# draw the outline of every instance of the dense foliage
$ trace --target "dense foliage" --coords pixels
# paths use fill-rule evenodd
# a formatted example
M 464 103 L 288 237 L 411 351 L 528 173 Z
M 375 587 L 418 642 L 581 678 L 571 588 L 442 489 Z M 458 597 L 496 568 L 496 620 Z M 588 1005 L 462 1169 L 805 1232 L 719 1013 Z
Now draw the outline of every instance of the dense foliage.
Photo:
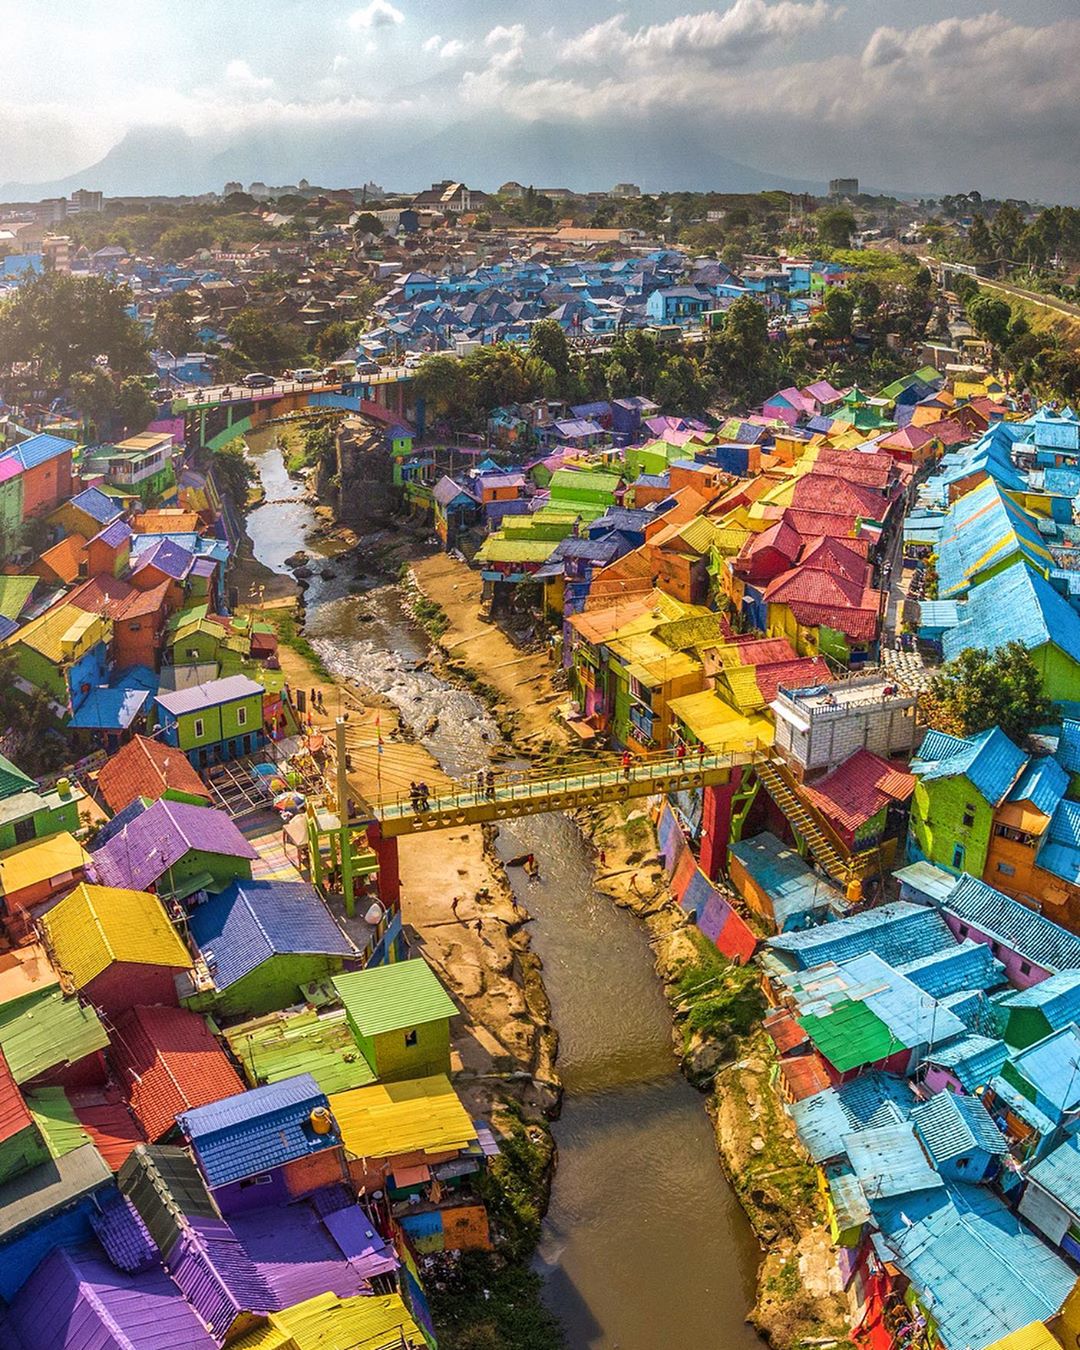
M 956 734 L 971 735 L 998 726 L 1016 743 L 1021 745 L 1032 731 L 1055 720 L 1052 705 L 1042 692 L 1040 673 L 1023 643 L 1013 640 L 992 654 L 982 649 L 969 648 L 944 666 L 932 682 L 923 711 L 933 725 Z

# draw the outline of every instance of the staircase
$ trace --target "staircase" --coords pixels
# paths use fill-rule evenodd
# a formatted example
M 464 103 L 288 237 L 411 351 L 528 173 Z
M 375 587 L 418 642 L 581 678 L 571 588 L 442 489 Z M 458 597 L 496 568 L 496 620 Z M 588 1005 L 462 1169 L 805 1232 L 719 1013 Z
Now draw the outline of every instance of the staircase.
M 761 759 L 754 766 L 762 784 L 797 834 L 803 839 L 811 855 L 827 876 L 845 886 L 852 881 L 866 876 L 875 870 L 875 849 L 853 855 L 822 815 L 803 797 L 793 776 L 782 761 Z

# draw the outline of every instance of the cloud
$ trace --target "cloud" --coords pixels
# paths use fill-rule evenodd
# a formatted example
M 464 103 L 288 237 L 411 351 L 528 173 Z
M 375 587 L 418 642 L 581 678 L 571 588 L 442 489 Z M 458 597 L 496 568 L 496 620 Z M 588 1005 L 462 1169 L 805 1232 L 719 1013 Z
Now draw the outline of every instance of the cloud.
M 440 34 L 432 34 L 422 43 L 422 50 L 429 53 L 437 52 L 443 40 Z
M 404 14 L 387 0 L 371 0 L 368 4 L 352 13 L 348 20 L 348 26 L 355 30 L 370 30 L 400 26 L 405 20 Z
M 440 34 L 434 34 L 422 43 L 422 50 L 428 53 L 437 54 L 440 59 L 447 60 L 452 59 L 465 51 L 467 46 L 464 41 L 457 39 L 449 39 L 444 41 Z
M 561 54 L 564 60 L 598 64 L 622 56 L 645 62 L 659 58 L 729 57 L 743 55 L 776 42 L 788 40 L 819 27 L 843 14 L 843 8 L 823 0 L 777 0 L 776 4 L 761 0 L 737 0 L 729 8 L 679 16 L 665 23 L 646 26 L 629 33 L 625 27 L 625 15 L 618 14 L 595 25 L 563 44 Z
M 229 87 L 235 90 L 248 91 L 253 93 L 268 90 L 273 87 L 274 81 L 271 77 L 257 76 L 246 61 L 239 59 L 229 61 L 225 71 L 225 79 Z

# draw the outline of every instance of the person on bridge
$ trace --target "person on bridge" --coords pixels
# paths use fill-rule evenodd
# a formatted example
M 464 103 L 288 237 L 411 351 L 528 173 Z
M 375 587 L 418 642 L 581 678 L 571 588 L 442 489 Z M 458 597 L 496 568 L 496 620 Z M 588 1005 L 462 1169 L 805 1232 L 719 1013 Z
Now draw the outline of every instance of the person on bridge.
M 493 770 L 488 770 L 486 774 L 486 794 L 490 800 L 494 800 L 496 795 L 495 790 L 495 776 Z
M 681 764 L 685 761 L 686 755 L 686 744 L 680 741 L 676 751 L 676 755 L 677 761 Z
M 621 762 L 623 771 L 623 775 L 625 779 L 629 779 L 632 761 L 632 757 L 629 751 L 624 751 Z

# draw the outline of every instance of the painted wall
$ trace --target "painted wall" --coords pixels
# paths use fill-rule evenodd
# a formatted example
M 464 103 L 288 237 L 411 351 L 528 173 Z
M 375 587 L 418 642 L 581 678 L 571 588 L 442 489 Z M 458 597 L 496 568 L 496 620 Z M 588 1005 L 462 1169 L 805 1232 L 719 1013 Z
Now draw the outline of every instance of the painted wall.
M 982 876 L 985 868 L 993 821 L 993 809 L 964 775 L 958 775 L 950 778 L 917 783 L 910 812 L 909 854 L 914 858 L 924 858 L 950 871 L 965 871 L 975 876 Z
M 175 985 L 175 977 L 184 968 L 156 966 L 126 962 L 116 962 L 80 989 L 81 997 L 115 1020 L 134 1005 L 145 1006 L 163 1005 L 177 1006 L 178 1002 Z
M 356 1037 L 362 1054 L 381 1081 L 400 1081 L 450 1072 L 450 1043 L 449 1018 L 408 1029 L 400 1029 L 373 1037 Z M 407 1035 L 410 1030 L 416 1039 L 415 1045 L 407 1045 Z
M 275 955 L 223 991 L 210 991 L 184 1000 L 184 1005 L 196 1011 L 212 1010 L 223 1016 L 255 1016 L 286 1007 L 296 1002 L 300 996 L 300 986 L 340 973 L 343 968 L 342 957 L 318 954 L 297 954 L 293 955 Z

